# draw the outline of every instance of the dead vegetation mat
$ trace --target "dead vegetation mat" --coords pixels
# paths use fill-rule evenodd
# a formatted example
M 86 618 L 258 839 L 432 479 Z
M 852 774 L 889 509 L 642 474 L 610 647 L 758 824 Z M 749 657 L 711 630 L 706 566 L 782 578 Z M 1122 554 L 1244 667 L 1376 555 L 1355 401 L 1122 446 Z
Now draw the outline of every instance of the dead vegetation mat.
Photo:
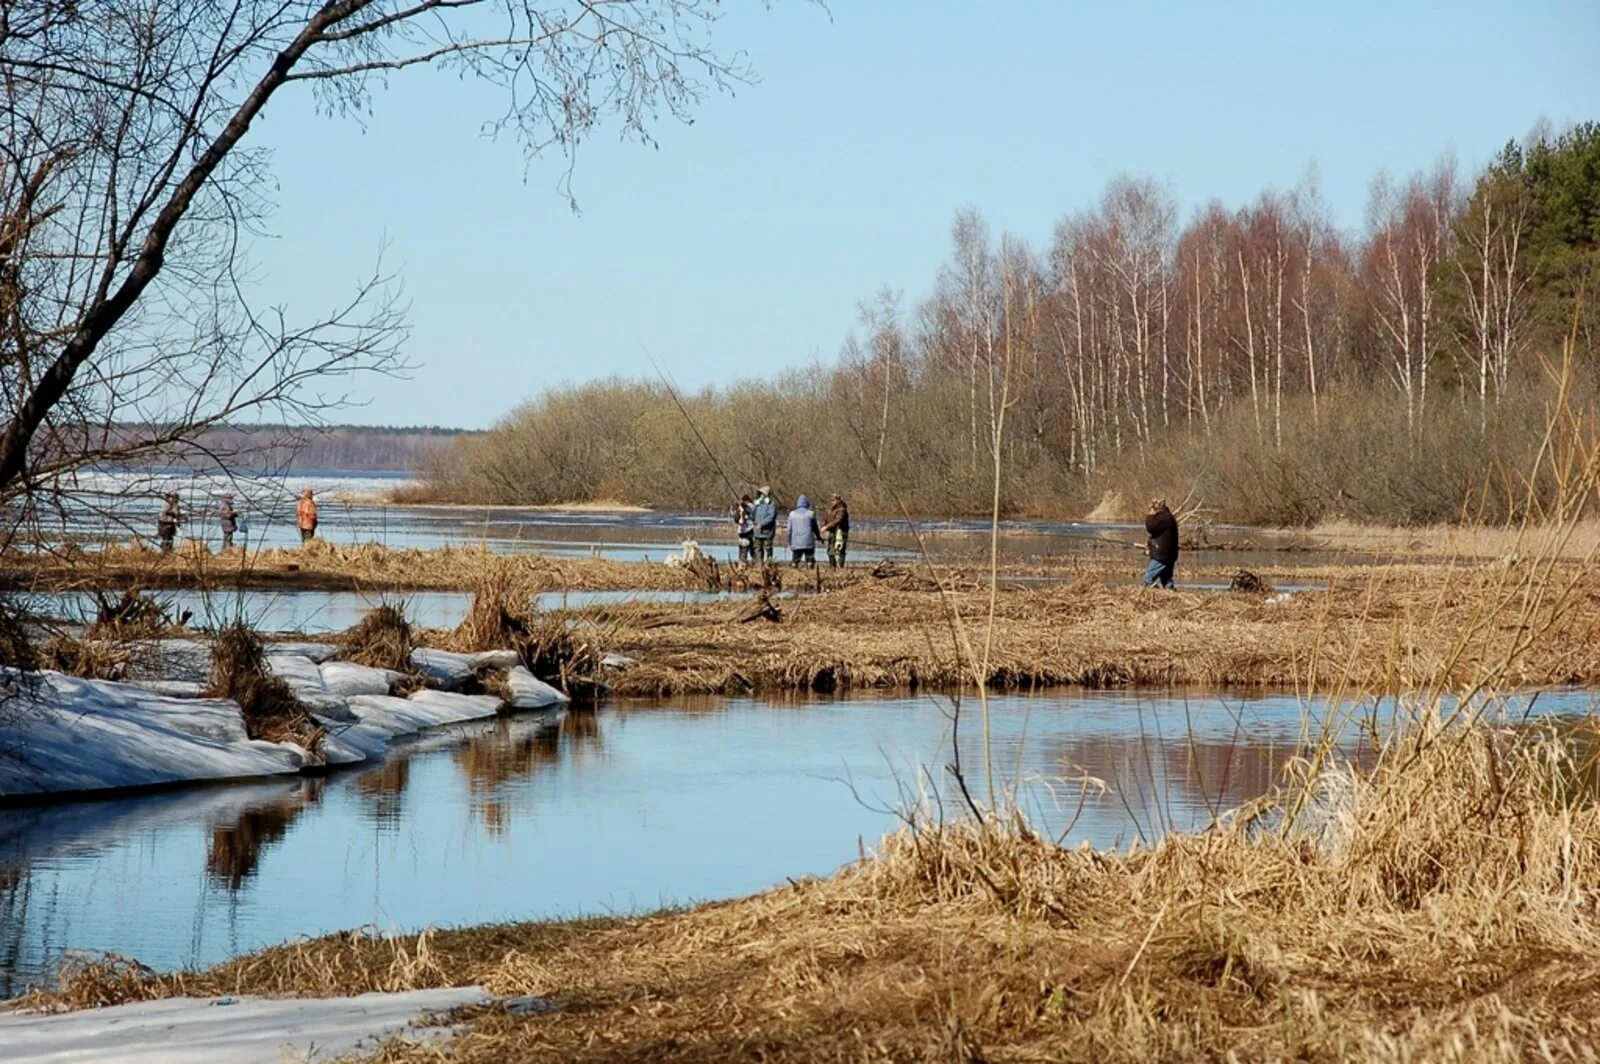
M 385 1045 L 378 1061 L 942 1061 L 1307 1059 L 1589 1060 L 1600 1033 L 1600 922 L 1600 815 L 1594 803 L 1593 766 L 1576 762 L 1570 744 L 1477 726 L 1413 730 L 1367 774 L 1298 763 L 1282 791 L 1205 831 L 1122 853 L 1062 848 L 1021 828 L 974 822 L 942 827 L 923 821 L 885 841 L 880 852 L 826 880 L 805 880 L 752 898 L 633 919 L 505 925 L 392 938 L 346 933 L 261 951 L 205 972 L 158 975 L 122 958 L 71 967 L 59 992 L 31 998 L 33 1007 L 70 1008 L 176 995 L 324 995 L 479 983 L 498 995 L 542 995 L 559 1008 L 533 1017 L 490 1007 L 467 1015 L 463 1033 L 441 1046 Z
M 189 543 L 168 555 L 138 546 L 111 545 L 99 550 L 66 547 L 45 551 L 9 551 L 4 558 L 5 577 L 12 586 L 34 590 L 66 590 L 101 587 L 136 586 L 151 589 L 192 588 L 277 588 L 390 591 L 470 588 L 507 563 L 521 580 L 547 590 L 695 589 L 701 585 L 697 576 L 681 568 L 600 558 L 555 558 L 535 554 L 499 555 L 485 546 L 444 547 L 432 549 L 389 548 L 375 543 L 343 545 L 315 539 L 302 548 L 213 553 L 200 543 Z
M 996 689 L 1070 685 L 1098 688 L 1202 686 L 1312 690 L 1340 682 L 1373 689 L 1402 690 L 1418 683 L 1456 683 L 1486 665 L 1507 661 L 1516 684 L 1600 683 L 1600 581 L 1574 570 L 1574 594 L 1525 616 L 1515 611 L 1515 581 L 1488 569 L 1453 572 L 1376 569 L 1356 573 L 1325 591 L 1303 592 L 1279 601 L 1263 594 L 1176 594 L 1111 586 L 1087 576 L 1066 587 L 1003 590 L 997 596 L 992 657 L 985 681 Z M 573 624 L 605 629 L 605 647 L 641 663 L 611 678 L 619 695 L 655 696 L 687 693 L 868 688 L 947 689 L 970 682 L 972 654 L 957 651 L 962 633 L 948 619 L 953 609 L 968 619 L 968 637 L 979 640 L 988 593 L 906 590 L 889 582 L 867 581 L 802 599 L 784 600 L 781 623 L 750 623 L 726 604 L 683 606 L 640 603 L 629 607 L 572 611 Z M 1544 633 L 1530 645 L 1521 645 L 1535 628 Z

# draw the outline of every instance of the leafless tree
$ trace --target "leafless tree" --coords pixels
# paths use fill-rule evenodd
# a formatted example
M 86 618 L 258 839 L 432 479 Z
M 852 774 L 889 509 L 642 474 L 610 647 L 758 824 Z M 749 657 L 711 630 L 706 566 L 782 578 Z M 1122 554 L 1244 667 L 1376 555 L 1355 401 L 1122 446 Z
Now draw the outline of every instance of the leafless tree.
M 1528 293 L 1532 273 L 1524 250 L 1531 219 L 1531 197 L 1518 177 L 1492 168 L 1480 182 L 1456 226 L 1458 250 L 1453 260 L 1455 277 L 1451 278 L 1465 305 L 1457 316 L 1459 342 L 1474 370 L 1481 428 L 1486 428 L 1491 397 L 1497 403 L 1507 387 L 1510 365 L 1522 343 L 1531 308 Z
M 701 97 L 748 76 L 742 58 L 715 53 L 709 37 L 722 5 L 707 0 L 0 0 L 0 396 L 8 422 L 0 439 L 0 499 L 26 496 L 84 465 L 159 453 L 166 458 L 204 451 L 203 431 L 225 421 L 266 417 L 303 424 L 344 401 L 352 374 L 399 371 L 405 326 L 396 284 L 379 268 L 334 308 L 304 320 L 252 300 L 247 245 L 270 211 L 268 156 L 250 137 L 253 124 L 280 94 L 311 93 L 322 110 L 335 117 L 365 111 L 387 78 L 411 67 L 442 66 L 502 90 L 487 130 L 515 138 L 530 155 L 552 149 L 568 159 L 599 123 L 610 119 L 641 141 L 661 117 L 684 117 Z
M 1408 430 L 1415 431 L 1417 420 L 1426 408 L 1430 371 L 1438 352 L 1438 277 L 1441 264 L 1450 253 L 1452 229 L 1458 207 L 1454 160 L 1445 156 L 1428 175 L 1418 174 L 1400 188 L 1381 177 L 1374 182 L 1371 195 L 1366 263 L 1368 301 L 1390 368 L 1390 375 L 1405 399 Z

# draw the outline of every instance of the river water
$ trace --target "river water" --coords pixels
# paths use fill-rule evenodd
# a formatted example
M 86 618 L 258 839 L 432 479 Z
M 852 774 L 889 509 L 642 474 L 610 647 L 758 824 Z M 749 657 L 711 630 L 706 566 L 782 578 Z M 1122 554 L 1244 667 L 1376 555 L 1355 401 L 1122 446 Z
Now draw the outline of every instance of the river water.
M 953 817 L 961 804 L 946 767 L 952 760 L 952 705 L 947 698 L 861 698 L 776 701 L 713 698 L 618 705 L 548 717 L 507 718 L 428 733 L 378 765 L 321 778 L 200 787 L 126 798 L 0 809 L 0 997 L 46 980 L 66 951 L 115 951 L 159 968 L 210 964 L 261 946 L 345 928 L 403 929 L 642 910 L 747 894 L 803 875 L 831 873 L 898 827 L 896 811 L 918 801 L 938 803 Z M 1213 815 L 1269 788 L 1305 728 L 1318 729 L 1323 710 L 1284 696 L 1249 698 L 1061 691 L 995 698 L 990 711 L 992 761 L 1000 793 L 1011 787 L 1038 827 L 1073 842 L 1115 846 L 1208 825 Z M 961 708 L 961 749 L 972 791 L 986 796 L 977 705 L 969 701 Z M 1594 709 L 1589 693 L 1544 694 L 1531 711 L 1572 717 Z
M 68 539 L 91 545 L 127 542 L 136 535 L 152 542 L 164 492 L 178 491 L 188 518 L 178 537 L 200 539 L 215 549 L 221 541 L 214 516 L 219 497 L 229 493 L 248 524 L 240 538 L 254 547 L 285 547 L 299 543 L 293 508 L 302 489 L 312 487 L 320 500 L 318 535 L 335 543 L 377 543 L 393 548 L 434 548 L 478 543 L 500 553 L 538 552 L 554 556 L 598 556 L 624 560 L 662 560 L 692 538 L 721 561 L 736 555 L 732 524 L 725 516 L 709 512 L 655 511 L 642 513 L 509 507 L 400 505 L 384 501 L 392 490 L 407 483 L 406 475 L 309 471 L 291 476 L 103 472 L 85 474 L 65 510 L 48 518 L 39 532 L 48 540 Z M 854 514 L 850 558 L 863 562 L 917 556 L 919 536 L 937 560 L 970 563 L 985 559 L 990 522 L 984 518 L 917 518 L 914 525 L 900 518 Z M 1142 528 L 1136 525 L 1073 520 L 1001 521 L 1002 549 L 1008 559 L 1048 557 L 1094 549 L 1128 554 L 1130 574 L 1141 569 Z M 1282 554 L 1231 550 L 1211 560 L 1253 567 L 1282 561 Z M 1296 554 L 1298 564 L 1357 561 L 1348 555 L 1313 556 Z M 827 497 L 821 489 L 810 491 L 813 500 Z

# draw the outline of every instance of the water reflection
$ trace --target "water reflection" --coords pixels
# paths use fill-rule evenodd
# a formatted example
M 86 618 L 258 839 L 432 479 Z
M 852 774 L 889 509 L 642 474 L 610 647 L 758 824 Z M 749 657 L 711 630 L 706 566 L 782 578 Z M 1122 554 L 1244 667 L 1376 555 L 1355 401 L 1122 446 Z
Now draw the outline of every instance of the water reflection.
M 265 805 L 242 812 L 232 823 L 213 826 L 206 858 L 206 869 L 215 884 L 236 892 L 255 874 L 265 848 L 283 838 L 304 807 L 299 801 Z
M 117 951 L 158 967 L 213 963 L 264 944 L 349 927 L 407 928 L 620 911 L 744 894 L 805 874 L 827 874 L 897 825 L 896 803 L 925 792 L 952 811 L 961 804 L 945 766 L 953 762 L 951 702 L 936 698 L 881 697 L 849 699 L 701 699 L 504 719 L 430 732 L 377 766 L 317 779 L 281 780 L 49 806 L 0 809 L 0 995 L 45 977 L 65 950 Z M 991 700 L 990 735 L 996 790 L 1013 789 L 1040 828 L 1075 842 L 1116 845 L 1207 825 L 1216 814 L 1270 788 L 1306 725 L 1295 698 L 1153 698 L 1123 693 L 1058 692 Z M 962 755 L 974 794 L 987 793 L 977 719 L 962 716 Z M 1539 711 L 1583 713 L 1588 696 L 1571 692 L 1542 700 Z M 1359 754 L 1354 728 L 1341 750 Z
M 397 757 L 384 763 L 379 767 L 361 773 L 352 785 L 356 793 L 366 799 L 366 813 L 371 822 L 383 829 L 392 831 L 398 829 L 403 820 L 403 800 L 410 780 L 411 762 L 408 757 Z

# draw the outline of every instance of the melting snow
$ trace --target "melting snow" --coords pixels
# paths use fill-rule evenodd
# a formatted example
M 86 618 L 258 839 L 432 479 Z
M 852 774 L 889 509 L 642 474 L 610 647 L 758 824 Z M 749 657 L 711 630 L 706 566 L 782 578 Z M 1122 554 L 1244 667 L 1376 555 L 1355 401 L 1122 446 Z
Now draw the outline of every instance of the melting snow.
M 428 1026 L 428 1018 L 462 1006 L 487 1004 L 494 999 L 479 986 L 368 994 L 339 998 L 176 998 L 59 1014 L 0 1014 L 0 1051 L 6 1061 L 62 1064 L 90 1062 L 113 1064 L 278 1064 L 289 1061 L 323 1061 L 363 1051 L 370 1052 L 394 1034 L 421 1039 L 451 1034 L 451 1029 Z

